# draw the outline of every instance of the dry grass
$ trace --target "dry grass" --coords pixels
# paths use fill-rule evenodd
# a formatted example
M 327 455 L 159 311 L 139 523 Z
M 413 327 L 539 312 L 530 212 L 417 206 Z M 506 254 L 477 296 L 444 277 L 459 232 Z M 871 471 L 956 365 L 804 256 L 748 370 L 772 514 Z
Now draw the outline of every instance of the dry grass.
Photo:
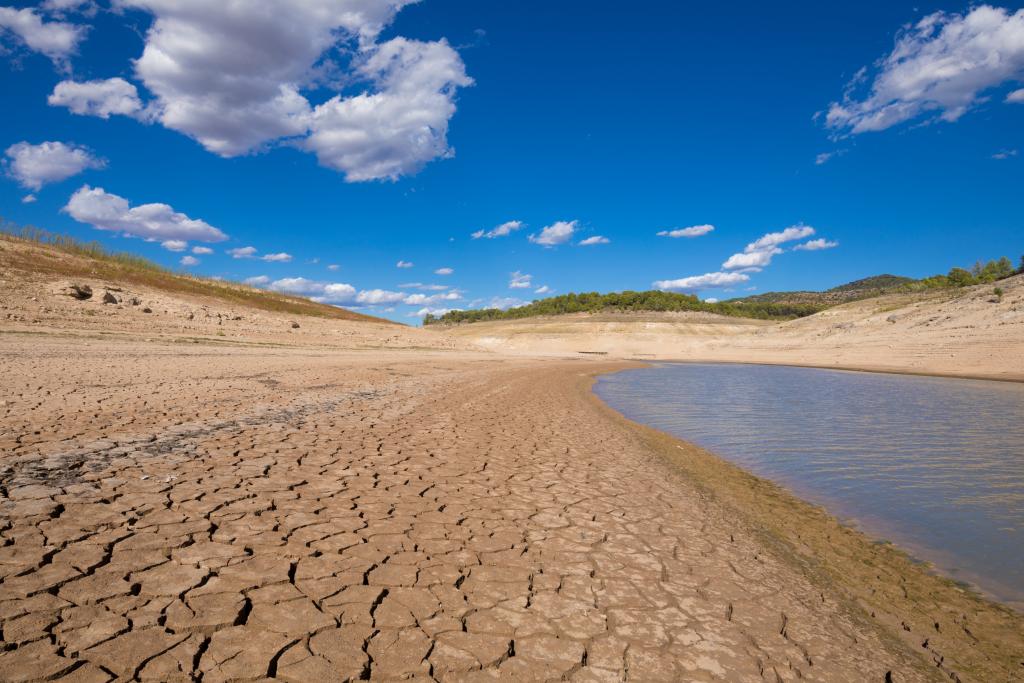
M 98 242 L 82 242 L 70 236 L 51 233 L 34 227 L 21 228 L 0 219 L 0 261 L 5 267 L 29 273 L 49 274 L 66 278 L 93 278 L 147 287 L 175 294 L 211 298 L 233 304 L 278 313 L 346 320 L 353 320 L 397 324 L 387 320 L 312 301 L 304 298 L 271 292 L 235 283 L 199 277 L 187 273 L 175 272 L 134 254 L 108 251 Z

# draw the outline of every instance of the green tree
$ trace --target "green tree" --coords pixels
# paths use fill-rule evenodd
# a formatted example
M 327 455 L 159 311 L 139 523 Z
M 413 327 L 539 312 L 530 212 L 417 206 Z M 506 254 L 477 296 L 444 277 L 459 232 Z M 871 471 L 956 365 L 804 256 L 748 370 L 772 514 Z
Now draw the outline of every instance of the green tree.
M 954 267 L 949 272 L 947 278 L 952 286 L 961 287 L 972 285 L 977 283 L 976 279 L 972 274 L 972 273 L 962 268 Z

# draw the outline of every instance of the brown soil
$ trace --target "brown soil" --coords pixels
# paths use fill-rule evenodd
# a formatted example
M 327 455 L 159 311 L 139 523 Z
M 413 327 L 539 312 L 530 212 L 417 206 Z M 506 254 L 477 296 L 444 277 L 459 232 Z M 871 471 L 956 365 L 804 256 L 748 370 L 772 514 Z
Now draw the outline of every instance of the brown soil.
M 0 471 L 0 680 L 373 680 L 784 681 L 1012 681 L 1024 674 L 1024 624 L 1019 616 L 929 574 L 898 552 L 841 526 L 827 514 L 693 446 L 629 422 L 597 401 L 589 390 L 593 375 L 629 366 L 600 356 L 576 359 L 521 357 L 471 350 L 464 339 L 392 325 L 284 315 L 224 301 L 111 282 L 116 295 L 137 296 L 153 311 L 68 297 L 65 282 L 43 272 L 14 280 L 8 268 L 0 302 Z

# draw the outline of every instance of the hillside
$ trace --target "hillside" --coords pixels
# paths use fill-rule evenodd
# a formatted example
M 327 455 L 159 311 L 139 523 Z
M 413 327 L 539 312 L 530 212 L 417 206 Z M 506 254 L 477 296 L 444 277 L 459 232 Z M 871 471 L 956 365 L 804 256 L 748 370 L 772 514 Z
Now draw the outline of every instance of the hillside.
M 447 334 L 481 348 L 507 354 L 569 356 L 598 354 L 612 358 L 745 362 L 823 366 L 1024 380 L 1024 274 L 999 281 L 1000 296 L 992 284 L 953 288 L 929 289 L 857 300 L 834 306 L 810 316 L 787 321 L 745 319 L 699 312 L 602 312 L 490 321 L 445 327 Z
M 798 305 L 816 307 L 820 310 L 829 307 L 849 302 L 873 297 L 914 291 L 916 283 L 921 282 L 912 278 L 886 274 L 856 280 L 824 291 L 768 292 L 729 300 L 725 303 L 741 304 L 764 303 L 780 305 Z
M 449 337 L 302 298 L 262 290 L 238 284 L 175 273 L 135 256 L 109 253 L 96 246 L 33 231 L 22 236 L 0 232 L 0 325 L 4 333 L 145 338 L 159 341 L 221 344 L 298 345 L 334 348 L 425 348 L 448 349 L 460 346 Z

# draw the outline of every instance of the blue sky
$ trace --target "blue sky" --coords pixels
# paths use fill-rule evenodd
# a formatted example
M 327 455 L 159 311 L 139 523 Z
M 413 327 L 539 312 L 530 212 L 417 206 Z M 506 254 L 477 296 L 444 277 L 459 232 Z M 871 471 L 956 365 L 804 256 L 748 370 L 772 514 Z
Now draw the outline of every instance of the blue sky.
M 41 3 L 0 3 L 0 150 L 5 150 L 0 215 L 21 224 L 33 224 L 145 255 L 167 266 L 307 295 L 413 324 L 424 310 L 516 304 L 552 292 L 668 288 L 717 299 L 779 289 L 825 288 L 882 271 L 919 277 L 974 261 L 1024 252 L 1021 189 L 1024 172 L 1024 13 L 1020 4 L 971 6 L 960 3 L 743 3 L 726 7 L 639 1 L 625 8 L 610 3 L 341 0 L 251 0 L 243 16 L 204 0 L 46 0 Z M 473 239 L 505 224 L 507 234 Z M 679 238 L 657 233 L 698 227 Z

